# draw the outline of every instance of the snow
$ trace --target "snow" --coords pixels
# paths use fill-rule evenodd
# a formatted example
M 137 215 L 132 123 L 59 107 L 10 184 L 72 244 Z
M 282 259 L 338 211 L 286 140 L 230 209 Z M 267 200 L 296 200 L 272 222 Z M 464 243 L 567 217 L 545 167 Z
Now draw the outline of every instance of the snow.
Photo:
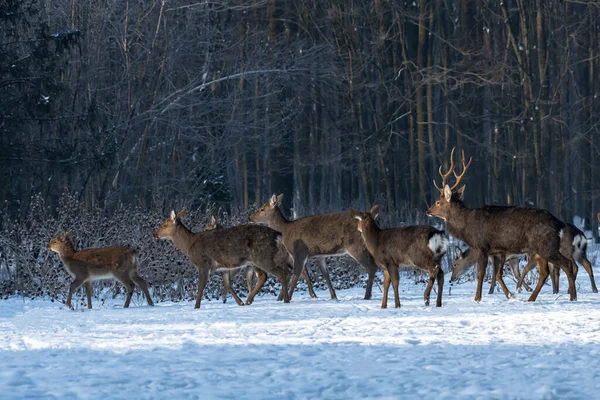
M 69 311 L 57 302 L 16 298 L 0 301 L 0 391 L 3 399 L 31 398 L 140 399 L 168 398 L 175 399 L 207 398 L 314 399 L 382 398 L 497 399 L 576 399 L 597 397 L 600 390 L 600 373 L 597 360 L 600 354 L 600 294 L 591 293 L 587 276 L 579 275 L 578 301 L 569 303 L 567 294 L 554 295 L 547 285 L 535 303 L 527 303 L 528 293 L 517 294 L 515 299 L 507 300 L 502 294 L 486 295 L 479 304 L 473 301 L 475 287 L 473 283 L 454 286 L 450 297 L 446 285 L 443 308 L 425 307 L 422 298 L 424 286 L 403 278 L 401 286 L 402 309 L 380 309 L 381 291 L 374 287 L 374 300 L 362 300 L 363 289 L 338 290 L 339 301 L 329 300 L 327 291 L 318 292 L 319 299 L 311 299 L 304 293 L 296 293 L 290 305 L 278 302 L 270 295 L 260 296 L 252 306 L 239 307 L 231 300 L 227 303 L 203 301 L 201 310 L 193 310 L 193 303 L 161 303 L 151 308 L 136 294 L 129 310 L 121 308 L 122 299 L 111 300 L 103 305 L 96 299 L 93 310 Z M 563 293 L 567 286 L 566 280 L 561 282 Z

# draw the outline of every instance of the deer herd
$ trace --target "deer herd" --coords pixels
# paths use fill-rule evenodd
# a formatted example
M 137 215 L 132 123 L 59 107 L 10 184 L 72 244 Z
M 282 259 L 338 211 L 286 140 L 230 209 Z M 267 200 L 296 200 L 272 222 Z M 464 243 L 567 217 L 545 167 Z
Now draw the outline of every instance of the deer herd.
M 317 260 L 332 299 L 337 298 L 325 259 L 330 256 L 349 255 L 367 270 L 368 276 L 364 298 L 370 300 L 376 271 L 380 268 L 384 275 L 382 308 L 386 308 L 390 283 L 394 292 L 394 306 L 400 308 L 398 268 L 414 267 L 430 273 L 423 300 L 428 305 L 433 284 L 437 281 L 436 307 L 441 307 L 444 279 L 442 260 L 448 249 L 448 237 L 444 231 L 425 225 L 381 229 L 376 222 L 379 210 L 377 204 L 365 213 L 351 208 L 345 212 L 310 216 L 288 221 L 281 209 L 282 194 L 274 195 L 249 218 L 252 223 L 225 228 L 214 219 L 199 232 L 193 232 L 181 222 L 186 212 L 172 213 L 153 234 L 156 239 L 166 239 L 189 258 L 198 271 L 198 285 L 195 308 L 200 308 L 202 296 L 211 271 L 222 271 L 225 291 L 230 293 L 238 305 L 250 305 L 270 274 L 280 282 L 281 290 L 278 300 L 288 303 L 291 299 L 300 276 L 306 280 L 310 297 L 316 297 L 306 266 L 309 257 Z M 572 225 L 564 223 L 545 210 L 531 207 L 499 206 L 467 207 L 463 201 L 465 185 L 459 186 L 472 161 L 467 162 L 462 151 L 462 172 L 456 173 L 452 148 L 449 170 L 444 173 L 440 165 L 441 185 L 434 181 L 440 196 L 427 211 L 428 216 L 441 218 L 452 236 L 468 245 L 466 252 L 455 247 L 455 258 L 450 284 L 454 282 L 473 265 L 477 263 L 477 285 L 475 301 L 481 301 L 483 283 L 488 262 L 493 265 L 492 293 L 497 281 L 507 298 L 512 296 L 503 279 L 503 265 L 509 263 L 518 282 L 517 291 L 523 286 L 532 293 L 528 301 L 535 301 L 548 276 L 551 275 L 553 292 L 558 293 L 559 270 L 563 271 L 568 280 L 570 301 L 577 300 L 575 281 L 579 262 L 583 265 L 590 278 L 593 292 L 597 293 L 591 264 L 587 257 L 587 240 L 583 232 Z M 72 279 L 65 306 L 72 308 L 71 300 L 74 291 L 85 283 L 88 308 L 92 308 L 92 282 L 99 279 L 116 278 L 127 288 L 127 295 L 124 307 L 129 307 L 135 284 L 141 288 L 149 305 L 153 304 L 146 282 L 139 276 L 135 250 L 124 245 L 75 251 L 71 234 L 67 232 L 52 239 L 47 248 L 57 253 Z M 249 294 L 244 304 L 231 285 L 232 275 L 245 271 Z M 533 291 L 522 279 L 536 265 L 539 271 L 539 279 Z M 526 255 L 529 261 L 521 274 L 519 270 L 519 260 Z M 452 186 L 447 183 L 452 174 L 455 180 Z M 251 287 L 255 276 L 257 285 Z

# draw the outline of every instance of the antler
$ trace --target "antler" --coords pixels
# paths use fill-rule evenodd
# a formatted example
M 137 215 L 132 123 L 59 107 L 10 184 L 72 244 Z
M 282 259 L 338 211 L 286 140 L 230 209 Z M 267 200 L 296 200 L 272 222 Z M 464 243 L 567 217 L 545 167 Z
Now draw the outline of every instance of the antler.
M 463 169 L 461 174 L 457 176 L 456 172 L 453 171 L 456 181 L 454 185 L 450 188 L 452 192 L 458 185 L 459 185 L 465 173 L 472 162 L 472 157 L 470 157 L 469 162 L 465 164 L 465 157 L 464 150 L 462 150 L 461 153 L 461 161 Z
M 438 173 L 441 175 L 442 179 L 441 187 L 438 187 L 437 182 L 434 180 L 433 182 L 436 188 L 442 193 L 443 193 L 445 185 L 447 184 L 447 180 L 450 175 L 451 175 L 453 171 L 455 166 L 454 165 L 453 156 L 455 149 L 455 147 L 453 147 L 451 152 L 450 161 L 450 167 L 448 171 L 444 174 L 442 171 L 442 165 L 440 165 Z
M 434 179 L 433 181 L 436 188 L 442 193 L 444 192 L 444 187 L 446 186 L 448 178 L 451 174 L 454 174 L 456 181 L 450 189 L 451 191 L 455 189 L 460 183 L 466 171 L 472 162 L 472 157 L 470 157 L 469 162 L 465 164 L 465 157 L 464 150 L 461 151 L 461 161 L 463 169 L 461 173 L 457 174 L 454 170 L 455 166 L 453 159 L 455 148 L 453 147 L 451 152 L 450 159 L 450 165 L 449 170 L 445 173 L 442 172 L 442 166 L 439 167 L 439 173 L 442 178 L 441 188 Z

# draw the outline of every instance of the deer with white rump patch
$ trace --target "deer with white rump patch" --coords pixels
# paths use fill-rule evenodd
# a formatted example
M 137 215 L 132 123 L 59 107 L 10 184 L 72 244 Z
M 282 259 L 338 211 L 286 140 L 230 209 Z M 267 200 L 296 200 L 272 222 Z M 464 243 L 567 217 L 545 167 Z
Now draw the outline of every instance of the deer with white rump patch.
M 128 308 L 131 300 L 135 283 L 141 288 L 149 305 L 154 306 L 145 281 L 139 275 L 137 269 L 137 260 L 134 249 L 126 246 L 113 246 L 101 248 L 93 248 L 75 251 L 72 241 L 72 235 L 69 231 L 61 236 L 54 237 L 47 247 L 58 254 L 70 276 L 74 279 L 70 286 L 66 306 L 72 309 L 71 301 L 73 292 L 83 284 L 85 284 L 88 310 L 92 308 L 91 296 L 93 291 L 92 282 L 99 279 L 116 278 L 127 288 L 127 295 L 124 308 Z
M 560 252 L 561 233 L 565 228 L 565 224 L 546 210 L 534 208 L 502 206 L 488 206 L 473 209 L 466 207 L 462 200 L 465 187 L 457 188 L 471 163 L 472 157 L 467 164 L 462 151 L 462 173 L 458 174 L 454 171 L 453 149 L 450 156 L 450 169 L 443 174 L 441 165 L 439 171 L 443 181 L 440 187 L 434 182 L 440 193 L 439 199 L 428 209 L 427 214 L 445 220 L 448 231 L 454 236 L 465 243 L 478 254 L 478 282 L 475 301 L 481 301 L 482 286 L 489 255 L 497 254 L 495 261 L 496 278 L 507 297 L 512 297 L 502 278 L 502 265 L 507 254 L 535 254 L 540 261 L 540 279 L 528 301 L 535 301 L 548 275 L 548 262 L 563 269 L 568 278 L 570 299 L 576 300 L 576 290 L 572 272 L 572 262 Z M 447 179 L 452 173 L 456 179 L 455 183 L 451 188 L 447 183 Z
M 198 290 L 195 304 L 195 308 L 200 308 L 202 296 L 211 270 L 233 270 L 249 265 L 255 266 L 257 274 L 257 284 L 248 297 L 245 304 L 249 306 L 267 279 L 267 272 L 273 275 L 281 282 L 284 302 L 289 303 L 290 297 L 287 289 L 290 272 L 294 271 L 294 260 L 282 243 L 281 234 L 265 226 L 251 225 L 240 225 L 236 227 L 193 233 L 181 221 L 186 212 L 182 210 L 177 215 L 173 210 L 170 217 L 165 220 L 159 229 L 154 232 L 154 238 L 171 240 L 178 249 L 188 256 L 198 271 Z M 294 285 L 299 274 L 294 273 L 294 280 L 290 292 L 293 292 Z M 233 296 L 237 297 L 234 291 L 227 288 Z
M 424 295 L 425 305 L 429 305 L 430 293 L 434 283 L 437 279 L 438 289 L 436 304 L 437 308 L 442 306 L 442 295 L 444 279 L 444 273 L 441 267 L 441 260 L 447 251 L 448 240 L 444 232 L 430 226 L 409 226 L 400 228 L 386 229 L 380 229 L 375 220 L 378 214 L 378 206 L 374 205 L 369 212 L 361 212 L 354 209 L 350 210 L 353 217 L 358 220 L 358 230 L 369 252 L 373 257 L 377 266 L 384 271 L 384 284 L 382 308 L 387 308 L 388 291 L 391 282 L 393 288 L 396 308 L 400 307 L 400 301 L 398 288 L 399 284 L 398 268 L 414 266 L 428 272 L 430 276 Z
M 304 243 L 308 249 L 306 257 L 297 257 L 298 261 L 305 265 L 307 257 L 314 257 L 318 259 L 321 271 L 327 283 L 332 300 L 337 298 L 335 291 L 331 282 L 328 269 L 325 260 L 325 256 L 335 256 L 348 254 L 366 269 L 368 273 L 368 279 L 364 299 L 370 299 L 372 294 L 372 287 L 377 267 L 372 257 L 365 247 L 359 233 L 356 229 L 356 222 L 349 212 L 315 215 L 301 218 L 291 221 L 285 218 L 280 208 L 283 193 L 278 196 L 273 195 L 270 200 L 261 206 L 249 219 L 253 222 L 266 222 L 268 226 L 282 233 L 285 246 L 291 249 L 298 240 Z M 305 275 L 311 297 L 316 297 L 309 278 Z M 302 272 L 305 274 L 305 267 Z
M 587 239 L 584 233 L 572 224 L 565 224 L 565 228 L 561 233 L 561 237 L 560 252 L 573 263 L 573 277 L 575 281 L 579 268 L 577 263 L 581 263 L 586 271 L 590 279 L 592 291 L 597 294 L 599 292 L 595 283 L 592 266 L 587 257 Z M 517 290 L 519 290 L 525 276 L 536 266 L 536 262 L 535 258 L 531 257 L 528 263 L 524 268 L 517 285 Z M 559 293 L 559 270 L 551 265 L 550 273 L 552 279 L 553 293 Z

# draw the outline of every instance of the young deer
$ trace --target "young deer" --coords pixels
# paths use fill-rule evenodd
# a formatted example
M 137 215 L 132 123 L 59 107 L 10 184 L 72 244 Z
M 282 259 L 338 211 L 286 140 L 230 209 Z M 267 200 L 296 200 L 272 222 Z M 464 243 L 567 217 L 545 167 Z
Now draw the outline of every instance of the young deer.
M 442 178 L 441 188 L 434 182 L 440 193 L 440 197 L 427 211 L 428 216 L 435 216 L 444 220 L 449 232 L 478 252 L 478 282 L 475 301 L 481 301 L 482 286 L 489 255 L 498 254 L 494 261 L 495 263 L 496 278 L 507 297 L 512 296 L 502 278 L 502 267 L 506 254 L 532 253 L 540 258 L 540 279 L 528 301 L 535 301 L 548 275 L 548 262 L 563 269 L 568 278 L 570 299 L 576 300 L 576 290 L 572 273 L 573 269 L 571 261 L 560 253 L 560 239 L 564 232 L 565 224 L 545 210 L 535 208 L 491 206 L 472 209 L 466 207 L 462 200 L 465 186 L 455 191 L 472 161 L 472 157 L 466 164 L 463 150 L 462 155 L 463 170 L 461 174 L 454 172 L 453 149 L 450 157 L 451 164 L 448 172 L 442 174 L 442 166 L 439 171 Z M 453 172 L 457 182 L 451 187 L 446 184 L 448 178 Z
M 316 215 L 306 217 L 291 221 L 285 218 L 280 207 L 283 194 L 278 196 L 273 195 L 270 200 L 261 206 L 249 219 L 253 222 L 267 222 L 268 226 L 282 233 L 284 243 L 290 250 L 296 241 L 301 240 L 308 249 L 307 257 L 299 261 L 304 265 L 308 257 L 317 257 L 321 271 L 327 283 L 332 299 L 337 299 L 336 294 L 331 282 L 328 269 L 324 257 L 348 254 L 366 269 L 368 273 L 368 279 L 364 299 L 370 299 L 372 294 L 372 287 L 377 267 L 372 257 L 366 249 L 359 233 L 356 229 L 356 222 L 350 212 Z M 315 297 L 310 281 L 306 275 L 311 297 Z
M 573 269 L 573 277 L 575 281 L 579 268 L 577 263 L 581 263 L 588 274 L 590 279 L 592 290 L 594 293 L 598 293 L 591 264 L 587 257 L 587 239 L 584 233 L 572 224 L 566 224 L 561 239 L 560 251 L 564 256 L 572 261 Z M 551 265 L 550 275 L 552 279 L 553 293 L 559 293 L 559 269 L 555 268 Z M 521 279 L 519 279 L 517 286 L 517 290 L 519 290 L 524 277 L 532 269 L 536 266 L 535 258 L 531 258 L 523 270 Z
M 66 306 L 72 309 L 71 301 L 73 293 L 80 286 L 85 283 L 88 310 L 92 308 L 91 298 L 93 289 L 92 282 L 96 280 L 115 277 L 127 288 L 127 295 L 124 308 L 128 308 L 132 297 L 135 283 L 141 288 L 150 306 L 154 305 L 145 281 L 139 275 L 137 269 L 137 261 L 135 252 L 132 248 L 124 246 L 113 246 L 101 248 L 91 248 L 76 252 L 71 240 L 72 236 L 70 232 L 66 232 L 64 235 L 53 238 L 47 247 L 58 254 L 62 261 L 66 270 L 74 280 L 71 284 L 66 302 Z
M 396 308 L 400 307 L 400 301 L 398 289 L 399 281 L 398 268 L 404 266 L 413 266 L 429 272 L 430 277 L 424 293 L 425 305 L 429 305 L 431 290 L 436 279 L 438 284 L 438 290 L 436 302 L 437 307 L 442 307 L 442 295 L 444 279 L 444 273 L 441 267 L 441 260 L 447 249 L 448 240 L 444 232 L 430 226 L 410 226 L 401 228 L 385 229 L 380 229 L 375 221 L 378 214 L 378 206 L 374 205 L 369 212 L 361 212 L 354 209 L 349 210 L 358 221 L 358 230 L 369 252 L 373 257 L 377 266 L 384 271 L 384 284 L 382 308 L 387 308 L 387 301 L 390 281 L 393 287 Z
M 255 275 L 255 268 L 251 266 L 247 266 L 233 271 L 230 270 L 223 272 L 223 278 L 224 286 L 222 294 L 223 298 L 223 303 L 226 303 L 227 298 L 226 297 L 229 287 L 232 290 L 230 281 L 231 282 L 232 278 L 242 272 L 245 273 L 248 292 L 249 293 L 253 292 L 252 291 L 253 276 Z M 214 216 L 211 216 L 210 222 L 204 226 L 203 231 L 226 229 L 221 225 L 219 224 Z M 238 305 L 242 306 L 243 302 L 237 296 L 233 296 L 236 301 Z
M 454 250 L 455 261 L 454 261 L 450 284 L 456 281 L 470 269 L 473 265 L 477 263 L 478 255 L 477 251 L 472 251 L 469 247 L 463 252 L 459 247 L 455 247 Z M 505 260 L 513 272 L 515 279 L 522 281 L 519 266 L 519 262 L 523 255 L 522 253 L 517 255 L 508 255 Z M 493 294 L 496 283 L 496 271 L 493 271 L 490 289 L 488 294 Z M 496 255 L 492 255 L 488 257 L 488 262 L 494 265 L 496 265 L 495 261 Z M 533 290 L 524 282 L 522 284 L 527 291 L 531 292 Z M 520 286 L 518 286 L 516 291 L 520 292 Z
M 198 291 L 196 299 L 195 308 L 199 308 L 210 270 L 232 270 L 248 265 L 256 266 L 257 278 L 257 284 L 248 297 L 245 304 L 250 304 L 267 279 L 267 272 L 273 275 L 281 282 L 284 302 L 289 303 L 290 297 L 287 289 L 289 276 L 294 269 L 294 260 L 283 244 L 281 238 L 281 234 L 267 227 L 254 225 L 242 225 L 231 228 L 194 233 L 185 227 L 181 220 L 185 213 L 184 209 L 176 215 L 173 210 L 171 216 L 165 220 L 159 229 L 154 232 L 154 238 L 171 240 L 178 249 L 188 256 L 198 271 Z M 237 297 L 234 291 L 227 288 L 233 296 Z M 299 274 L 294 273 L 296 281 Z M 292 290 L 295 282 L 292 280 Z

